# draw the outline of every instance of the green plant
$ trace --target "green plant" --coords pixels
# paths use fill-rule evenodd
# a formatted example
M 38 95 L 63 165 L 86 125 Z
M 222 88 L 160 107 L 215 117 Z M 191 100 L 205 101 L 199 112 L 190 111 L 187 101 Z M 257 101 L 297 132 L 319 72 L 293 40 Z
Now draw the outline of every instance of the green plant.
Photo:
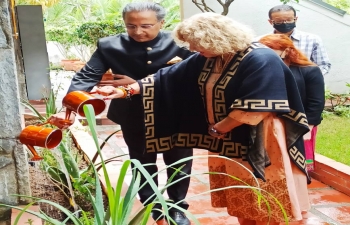
M 41 115 L 41 114 L 29 101 L 25 99 L 21 99 L 21 104 L 25 107 L 29 109 L 42 123 L 46 123 L 47 119 L 52 115 L 57 113 L 61 111 L 61 109 L 58 109 L 56 106 L 56 98 L 58 90 L 56 91 L 55 91 L 52 89 L 50 89 L 49 93 L 45 94 L 44 92 L 44 99 L 46 111 L 45 115 Z
M 61 142 L 58 147 L 59 156 L 55 156 L 50 150 L 46 149 L 41 149 L 41 155 L 43 156 L 43 160 L 40 163 L 40 168 L 47 173 L 56 186 L 59 188 L 69 201 L 74 208 L 77 209 L 77 206 L 74 199 L 74 188 L 80 191 L 83 189 L 79 189 L 79 184 L 93 187 L 87 183 L 91 180 L 83 176 L 88 172 L 87 169 L 83 170 L 79 170 L 76 156 L 72 155 L 70 139 L 70 133 L 65 131 Z M 23 105 L 31 110 L 45 126 L 53 126 L 49 124 L 45 124 L 50 117 L 58 112 L 56 105 L 56 100 L 57 92 L 51 89 L 48 97 L 44 99 L 46 108 L 46 112 L 45 115 L 41 115 L 29 101 L 23 100 L 21 102 Z M 82 180 L 83 177 L 86 180 Z
M 161 0 L 157 1 L 154 2 L 156 2 L 163 6 L 166 10 L 167 13 L 165 18 L 165 22 L 163 28 L 166 30 L 173 30 L 177 23 L 181 22 L 180 7 L 180 1 L 178 0 Z
M 92 159 L 91 164 L 87 167 L 79 170 L 78 152 L 73 152 L 71 140 L 69 132 L 65 132 L 63 139 L 59 146 L 56 154 L 54 154 L 50 151 L 44 151 L 43 155 L 43 159 L 40 164 L 41 169 L 47 173 L 54 184 L 58 187 L 70 203 L 72 207 L 76 210 L 80 208 L 84 210 L 89 210 L 86 203 L 89 202 L 89 192 L 93 192 L 95 188 L 94 183 L 96 178 L 92 168 L 96 167 L 97 172 L 101 167 L 100 163 L 96 163 L 97 155 Z M 119 129 L 107 137 L 99 148 L 102 149 L 109 138 L 119 131 Z M 110 162 L 117 161 L 119 156 L 104 160 L 106 164 Z
M 61 142 L 56 151 L 59 155 L 53 154 L 51 150 L 45 149 L 41 149 L 40 153 L 44 159 L 40 163 L 40 168 L 47 173 L 54 184 L 59 188 L 75 209 L 79 209 L 74 199 L 76 194 L 85 198 L 87 198 L 86 188 L 89 188 L 90 191 L 94 189 L 93 182 L 95 178 L 92 174 L 92 166 L 79 170 L 77 154 L 73 155 L 71 147 L 72 146 L 70 133 L 65 131 Z M 45 100 L 46 108 L 46 113 L 43 117 L 29 101 L 22 100 L 22 104 L 30 109 L 38 118 L 41 122 L 45 124 L 49 117 L 58 112 L 55 102 L 58 89 L 56 92 L 51 90 L 48 96 Z M 119 129 L 107 137 L 101 145 L 100 148 L 102 149 L 109 138 L 119 131 Z M 107 163 L 115 161 L 115 157 L 104 161 Z M 97 154 L 92 161 L 92 165 L 96 163 Z M 100 164 L 96 164 L 97 170 L 101 168 Z M 44 126 L 53 126 L 48 124 L 47 124 Z
M 349 89 L 346 93 L 338 94 L 340 93 L 333 93 L 327 88 L 326 87 L 325 95 L 326 103 L 328 103 L 331 105 L 325 107 L 323 115 L 327 116 L 329 113 L 343 117 L 350 117 L 350 93 Z M 350 83 L 346 83 L 346 86 L 350 88 Z
M 55 71 L 59 71 L 63 70 L 62 66 L 60 65 L 53 65 L 51 62 L 50 64 L 50 71 L 57 70 Z
M 19 0 L 15 2 L 19 5 L 25 4 L 34 5 L 43 5 L 44 7 L 48 7 L 52 5 L 56 4 L 61 0 Z
M 124 32 L 124 27 L 121 22 L 122 21 L 117 22 L 107 21 L 99 21 L 95 22 L 90 22 L 82 23 L 76 30 L 77 35 L 82 41 L 82 43 L 88 46 L 92 49 L 96 49 L 97 40 L 103 37 L 105 37 L 118 34 Z
M 350 1 L 348 0 L 325 0 L 325 2 L 339 9 L 341 9 L 345 11 L 349 14 L 350 14 Z
M 105 210 L 102 198 L 102 190 L 99 178 L 94 180 L 94 194 L 87 188 L 85 187 L 94 210 L 94 220 L 93 224 L 98 225 L 105 225 L 109 224 L 114 225 L 123 224 L 138 225 L 147 223 L 153 204 L 146 206 L 133 216 L 130 215 L 137 192 L 139 188 L 140 178 L 139 174 L 133 179 L 125 196 L 121 196 L 122 187 L 128 169 L 132 161 L 127 159 L 123 164 L 117 184 L 115 188 L 113 188 L 109 179 L 105 163 L 102 157 L 100 147 L 98 144 L 97 134 L 95 128 L 95 120 L 94 111 L 91 105 L 86 105 L 84 109 L 95 144 L 100 157 L 105 181 L 108 199 L 108 208 Z M 37 216 L 47 222 L 54 224 L 54 225 L 63 224 L 69 220 L 74 224 L 79 225 L 87 225 L 92 224 L 86 213 L 81 210 L 79 210 L 72 212 L 57 204 L 43 199 L 32 198 L 33 202 L 23 208 L 21 213 L 17 217 L 14 224 L 17 224 L 24 211 Z M 28 210 L 28 207 L 35 203 L 47 203 L 60 210 L 67 215 L 67 220 L 61 222 L 49 217 L 41 212 L 35 212 Z M 134 163 L 137 170 L 144 174 L 147 180 L 154 189 L 162 205 L 166 209 L 167 207 L 166 202 L 157 188 L 151 177 L 137 160 L 133 160 Z M 95 177 L 99 177 L 96 168 L 93 166 L 92 168 Z M 2 206 L 7 206 L 9 205 L 0 204 Z M 15 208 L 19 208 L 15 206 L 9 206 Z M 80 213 L 83 215 L 79 218 Z
M 28 221 L 26 223 L 30 225 L 32 225 L 34 221 L 32 219 L 28 219 Z
M 64 58 L 69 59 L 73 58 L 74 59 L 78 58 L 70 53 L 70 48 L 76 45 L 80 44 L 75 32 L 75 26 L 70 25 L 72 26 L 54 27 L 46 27 L 45 33 L 46 35 L 46 40 L 48 41 L 52 41 L 57 47 L 60 52 Z
M 316 152 L 327 157 L 344 164 L 350 166 L 350 145 L 349 147 L 350 139 L 349 133 L 350 121 L 349 117 L 346 118 L 334 115 L 332 112 L 331 114 L 325 117 L 322 122 L 318 127 L 316 145 Z

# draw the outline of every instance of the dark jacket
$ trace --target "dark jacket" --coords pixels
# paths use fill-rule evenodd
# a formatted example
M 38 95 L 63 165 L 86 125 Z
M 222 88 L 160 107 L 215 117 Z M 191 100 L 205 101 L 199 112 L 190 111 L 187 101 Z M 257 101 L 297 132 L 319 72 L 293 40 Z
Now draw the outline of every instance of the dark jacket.
M 156 38 L 148 42 L 137 42 L 131 38 L 126 34 L 121 34 L 103 38 L 98 41 L 97 48 L 87 63 L 73 78 L 70 86 L 68 92 L 78 90 L 89 91 L 102 79 L 102 75 L 110 68 L 114 74 L 119 74 L 126 75 L 136 80 L 141 79 L 151 74 L 155 73 L 162 68 L 168 66 L 167 62 L 176 56 L 184 59 L 188 57 L 192 54 L 189 50 L 180 47 L 174 42 L 170 32 L 161 31 Z M 143 109 L 140 96 L 132 96 L 132 101 L 121 99 L 113 99 L 110 105 L 107 117 L 113 121 L 120 124 L 127 124 L 133 121 L 133 117 L 143 115 Z
M 291 66 L 289 67 L 293 74 L 295 78 L 300 94 L 305 111 L 307 118 L 309 124 L 316 126 L 320 124 L 322 119 L 322 112 L 324 108 L 325 102 L 325 87 L 324 78 L 320 69 L 316 66 L 307 66 L 303 67 L 299 66 Z

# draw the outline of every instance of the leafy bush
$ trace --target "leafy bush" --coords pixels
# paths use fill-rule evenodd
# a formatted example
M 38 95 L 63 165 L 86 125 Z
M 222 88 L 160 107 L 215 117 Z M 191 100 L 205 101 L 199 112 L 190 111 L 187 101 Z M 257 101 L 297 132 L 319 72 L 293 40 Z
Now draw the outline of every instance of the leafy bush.
M 96 22 L 89 22 L 83 23 L 79 26 L 77 27 L 76 32 L 77 36 L 82 40 L 82 43 L 92 48 L 95 48 L 97 42 L 100 38 L 118 34 L 123 32 L 125 31 L 124 26 L 120 24 L 122 23 L 117 23 L 110 21 L 100 21 Z
M 348 0 L 326 0 L 323 2 L 325 2 L 339 9 L 343 10 L 347 12 L 347 14 L 350 14 L 350 1 Z
M 75 58 L 77 57 L 71 55 L 69 49 L 75 45 L 77 45 L 81 44 L 81 42 L 77 36 L 75 30 L 75 26 L 67 26 L 63 27 L 52 27 L 46 28 L 45 32 L 47 41 L 53 41 L 57 47 L 64 58 L 69 59 Z
M 326 106 L 324 110 L 323 115 L 327 117 L 329 114 L 333 114 L 338 116 L 350 118 L 350 90 L 343 94 L 333 93 L 328 89 L 326 89 L 325 94 L 326 103 L 330 103 L 330 106 Z M 346 86 L 350 88 L 350 83 L 346 83 Z

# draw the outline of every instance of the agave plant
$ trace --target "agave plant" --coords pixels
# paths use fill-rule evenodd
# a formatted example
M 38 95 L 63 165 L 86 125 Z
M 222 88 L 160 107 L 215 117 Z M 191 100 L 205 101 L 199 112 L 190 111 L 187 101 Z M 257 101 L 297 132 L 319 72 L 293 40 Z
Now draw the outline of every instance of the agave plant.
M 25 99 L 21 99 L 21 104 L 32 112 L 34 116 L 38 117 L 39 120 L 43 123 L 45 123 L 50 116 L 57 113 L 62 110 L 56 107 L 56 101 L 57 91 L 55 91 L 52 89 L 50 89 L 50 91 L 47 95 L 44 95 L 45 108 L 46 110 L 45 115 L 42 115 L 29 101 Z

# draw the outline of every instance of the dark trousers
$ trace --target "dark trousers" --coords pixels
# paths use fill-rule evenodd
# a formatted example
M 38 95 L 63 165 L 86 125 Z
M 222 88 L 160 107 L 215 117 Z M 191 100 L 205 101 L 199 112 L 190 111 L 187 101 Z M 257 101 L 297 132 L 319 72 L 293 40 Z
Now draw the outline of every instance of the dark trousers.
M 141 164 L 155 164 L 144 167 L 148 172 L 151 175 L 155 174 L 158 170 L 156 163 L 157 157 L 157 153 L 145 153 L 144 138 L 145 134 L 142 126 L 131 126 L 127 125 L 121 126 L 123 133 L 124 139 L 129 149 L 129 154 L 131 159 L 135 159 L 139 160 Z M 184 199 L 185 199 L 189 186 L 190 182 L 190 178 L 186 178 L 167 188 L 167 192 L 170 199 L 175 203 Z M 193 149 L 183 148 L 176 148 L 169 151 L 163 153 L 163 158 L 166 165 L 169 165 L 179 160 L 193 155 Z M 139 192 L 140 199 L 143 204 L 146 205 L 151 202 L 155 197 L 152 199 L 147 201 L 148 198 L 154 194 L 154 192 L 149 184 L 146 184 Z M 176 174 L 172 181 L 175 181 L 191 173 L 192 163 L 192 159 L 181 164 L 175 165 L 174 168 L 178 168 L 184 164 L 185 165 L 180 172 Z M 168 168 L 167 173 L 168 179 L 172 176 L 175 171 L 173 168 Z M 181 208 L 188 209 L 189 205 L 185 201 L 180 204 L 178 204 Z M 142 185 L 146 180 L 142 175 L 140 185 Z M 158 179 L 156 175 L 154 178 L 154 182 L 158 185 Z M 176 211 L 176 208 L 171 210 Z M 158 204 L 156 207 L 159 208 Z

